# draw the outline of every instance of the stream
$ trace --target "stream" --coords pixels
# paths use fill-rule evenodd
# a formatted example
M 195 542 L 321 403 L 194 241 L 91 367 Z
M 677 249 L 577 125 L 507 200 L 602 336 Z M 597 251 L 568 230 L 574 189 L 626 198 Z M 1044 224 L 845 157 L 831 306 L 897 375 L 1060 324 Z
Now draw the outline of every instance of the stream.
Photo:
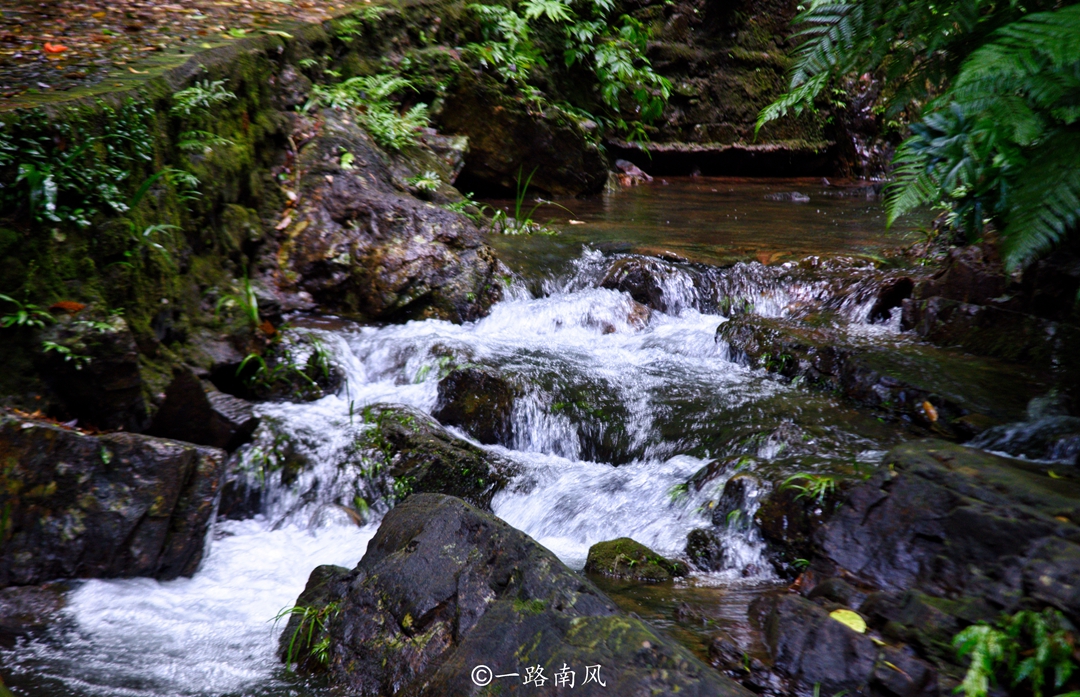
M 384 510 L 375 504 L 368 524 L 360 529 L 327 503 L 353 504 L 364 476 L 352 446 L 363 429 L 363 406 L 380 402 L 402 403 L 430 413 L 436 405 L 438 381 L 452 365 L 489 365 L 530 385 L 513 410 L 513 442 L 486 447 L 520 464 L 522 473 L 492 501 L 493 512 L 545 545 L 572 568 L 582 568 L 590 544 L 627 535 L 665 555 L 681 556 L 689 530 L 705 525 L 708 508 L 731 473 L 680 496 L 679 486 L 715 458 L 747 457 L 747 469 L 769 483 L 803 469 L 838 471 L 878 462 L 888 448 L 908 437 L 902 425 L 886 423 L 825 393 L 809 391 L 732 362 L 714 334 L 732 306 L 772 316 L 827 309 L 867 342 L 879 346 L 902 340 L 892 319 L 872 324 L 858 273 L 883 249 L 912 240 L 914 220 L 886 231 L 879 202 L 814 181 L 674 179 L 567 205 L 571 213 L 547 206 L 536 213 L 562 234 L 491 240 L 516 275 L 488 317 L 463 326 L 436 320 L 378 327 L 298 318 L 294 325 L 319 336 L 347 377 L 343 389 L 312 403 L 260 403 L 263 422 L 255 442 L 241 450 L 246 466 L 286 439 L 308 464 L 284 485 L 281 471 L 270 473 L 262 513 L 249 520 L 219 520 L 208 553 L 195 577 L 166 582 L 147 579 L 93 580 L 72 584 L 61 623 L 0 653 L 14 694 L 139 696 L 194 695 L 317 695 L 325 692 L 286 673 L 274 653 L 282 626 L 273 617 L 294 602 L 316 564 L 356 565 Z M 654 622 L 700 653 L 705 633 L 673 617 L 674 607 L 689 604 L 736 635 L 743 631 L 746 607 L 756 591 L 778 582 L 755 530 L 728 533 L 725 569 L 656 588 L 604 586 L 618 604 Z M 629 294 L 601 286 L 613 263 L 629 257 L 660 265 L 661 296 L 646 322 Z M 806 192 L 809 203 L 766 200 L 767 194 Z M 569 416 L 568 403 L 597 418 L 583 421 Z M 794 261 L 811 254 L 821 257 L 799 265 Z

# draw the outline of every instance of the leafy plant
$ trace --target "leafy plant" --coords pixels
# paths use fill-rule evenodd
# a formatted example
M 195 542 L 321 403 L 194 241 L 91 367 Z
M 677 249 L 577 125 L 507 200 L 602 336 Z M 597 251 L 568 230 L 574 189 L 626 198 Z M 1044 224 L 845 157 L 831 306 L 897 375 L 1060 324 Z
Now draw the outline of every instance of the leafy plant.
M 1011 616 L 1003 616 L 992 625 L 982 622 L 969 626 L 954 637 L 953 644 L 960 659 L 970 655 L 970 663 L 964 679 L 957 691 L 963 691 L 966 697 L 986 697 L 991 683 L 1002 670 L 1007 671 L 1014 687 L 1027 680 L 1033 697 L 1042 697 L 1047 671 L 1053 671 L 1053 687 L 1061 688 L 1076 668 L 1072 658 L 1075 640 L 1072 626 L 1057 609 L 1048 608 L 1040 613 L 1024 609 Z
M 536 210 L 545 203 L 549 203 L 569 212 L 566 208 L 554 202 L 538 200 L 531 208 L 525 210 L 525 201 L 528 189 L 535 174 L 536 168 L 522 180 L 522 170 L 520 169 L 517 177 L 515 194 L 514 211 L 512 216 L 508 216 L 505 212 L 500 210 L 496 212 L 492 219 L 492 226 L 502 234 L 511 235 L 531 234 L 535 232 L 546 234 L 557 234 L 556 232 L 534 221 L 532 217 Z
M 77 370 L 81 370 L 85 366 L 89 364 L 92 360 L 90 356 L 79 354 L 69 347 L 52 341 L 43 341 L 41 345 L 44 353 L 54 352 L 60 355 L 65 362 L 71 362 Z
M 660 116 L 671 91 L 671 83 L 655 72 L 645 55 L 649 34 L 642 22 L 623 14 L 616 23 L 611 16 L 615 4 L 609 0 L 571 3 L 560 0 L 523 0 L 516 6 L 471 4 L 466 7 L 480 18 L 483 41 L 467 44 L 465 53 L 484 67 L 493 69 L 504 81 L 515 86 L 533 111 L 540 112 L 548 105 L 541 93 L 529 82 L 534 68 L 548 66 L 548 59 L 533 38 L 538 28 L 558 28 L 563 36 L 564 49 L 562 59 L 568 68 L 579 64 L 590 67 L 596 79 L 600 100 L 611 110 L 612 118 L 607 122 L 628 133 L 643 134 L 642 122 L 650 122 Z M 622 118 L 624 113 L 633 113 L 634 117 L 628 120 Z M 606 120 L 589 116 L 600 124 Z
M 918 205 L 941 202 L 949 209 L 949 225 L 973 238 L 981 233 L 985 221 L 993 221 L 1001 230 L 1003 254 L 1010 268 L 1020 268 L 1061 240 L 1080 223 L 1080 116 L 1080 6 L 1074 5 L 1056 11 L 1031 15 L 1000 29 L 965 61 L 952 86 L 932 104 L 897 153 L 895 180 L 886 194 L 889 222 Z
M 464 193 L 462 200 L 441 204 L 444 209 L 464 215 L 477 223 L 484 219 L 484 215 L 486 211 L 490 210 L 490 206 L 474 200 L 471 193 Z
M 806 473 L 798 473 L 785 479 L 780 489 L 793 489 L 800 492 L 796 498 L 808 497 L 822 503 L 828 495 L 834 492 L 836 488 L 836 478 L 829 475 L 821 475 Z
M 304 650 L 320 664 L 325 666 L 329 661 L 329 652 L 330 640 L 326 630 L 326 625 L 340 614 L 340 602 L 335 601 L 318 608 L 307 606 L 293 606 L 282 609 L 272 620 L 276 623 L 283 619 L 297 616 L 299 620 L 290 638 L 285 659 L 287 670 L 292 670 L 292 665 Z
M 0 327 L 4 328 L 17 327 L 44 327 L 46 323 L 52 323 L 53 316 L 33 303 L 21 302 L 7 295 L 0 294 L 0 300 L 15 306 L 15 311 L 0 317 Z
M 234 307 L 240 309 L 241 313 L 247 320 L 249 325 L 253 328 L 259 327 L 262 323 L 258 306 L 258 300 L 249 276 L 246 272 L 242 280 L 241 289 L 238 293 L 231 293 L 223 294 L 216 304 L 214 315 L 218 315 L 223 307 L 230 308 Z
M 195 129 L 181 133 L 177 145 L 181 150 L 192 151 L 199 151 L 205 154 L 210 152 L 214 146 L 235 145 L 234 141 L 228 139 L 208 131 Z
M 169 112 L 174 116 L 190 117 L 208 111 L 212 106 L 236 99 L 236 95 L 232 92 L 225 89 L 226 80 L 202 80 L 196 82 L 191 86 L 177 92 L 172 95 L 173 104 Z
M 411 177 L 405 180 L 409 185 L 423 191 L 436 191 L 442 183 L 441 179 L 437 173 L 433 171 L 426 171 Z
M 422 103 L 415 105 L 403 113 L 399 112 L 390 97 L 400 92 L 414 89 L 411 82 L 405 78 L 387 73 L 377 75 L 354 77 L 336 84 L 314 86 L 305 110 L 320 106 L 338 109 L 349 109 L 355 113 L 358 121 L 379 144 L 392 149 L 399 150 L 415 143 L 417 131 L 429 125 L 427 105 Z

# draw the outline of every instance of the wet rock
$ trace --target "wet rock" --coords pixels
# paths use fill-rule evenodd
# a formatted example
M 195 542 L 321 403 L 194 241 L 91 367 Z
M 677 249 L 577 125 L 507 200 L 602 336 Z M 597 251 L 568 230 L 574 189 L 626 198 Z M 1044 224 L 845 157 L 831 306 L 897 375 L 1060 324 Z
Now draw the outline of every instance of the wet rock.
M 622 580 L 649 582 L 660 582 L 687 575 L 686 566 L 680 562 L 662 557 L 647 547 L 629 538 L 624 537 L 614 540 L 596 543 L 590 547 L 584 569 L 588 573 L 594 573 Z
M 877 297 L 869 313 L 868 318 L 870 322 L 880 322 L 889 319 L 893 309 L 902 308 L 904 300 L 908 299 L 912 294 L 915 283 L 911 278 L 904 277 L 890 279 L 881 285 L 877 293 Z
M 763 485 L 755 476 L 744 474 L 740 474 L 732 477 L 726 482 L 722 493 L 716 505 L 713 509 L 712 518 L 713 525 L 738 530 L 747 530 L 754 524 L 749 512 L 763 492 Z
M 213 390 L 207 391 L 191 369 L 185 366 L 174 371 L 174 377 L 166 391 L 165 401 L 159 409 L 148 432 L 152 435 L 204 445 L 231 451 L 248 441 L 259 423 L 251 404 L 236 397 Z
M 143 383 L 134 336 L 122 316 L 93 317 L 88 310 L 74 317 L 63 317 L 42 331 L 43 346 L 53 346 L 53 350 L 46 350 L 41 360 L 42 373 L 50 385 L 63 400 L 67 411 L 84 425 L 91 425 L 103 430 L 122 429 L 140 433 L 148 424 L 149 418 L 143 395 Z
M 437 404 L 432 415 L 443 424 L 459 427 L 481 443 L 490 444 L 512 445 L 514 403 L 523 393 L 522 389 L 497 371 L 479 366 L 454 369 L 439 382 Z
M 394 162 L 356 124 L 331 110 L 325 110 L 314 137 L 301 149 L 298 166 L 304 174 L 300 188 L 298 210 L 283 217 L 277 262 L 285 271 L 286 289 L 307 291 L 324 308 L 371 320 L 441 318 L 459 322 L 479 318 L 501 294 L 500 265 L 472 222 L 467 217 L 416 199 L 394 184 Z M 351 153 L 353 161 L 342 167 L 341 153 Z
M 653 181 L 653 178 L 631 162 L 620 159 L 615 161 L 615 167 L 619 172 L 616 176 L 620 186 L 625 187 L 631 187 L 646 183 Z
M 44 422 L 0 415 L 0 508 L 4 512 L 2 536 L 6 541 L 0 554 L 0 586 L 36 584 L 60 578 L 150 576 L 164 580 L 194 573 L 200 562 L 222 472 L 224 453 L 216 449 L 129 433 L 89 436 Z
M 867 634 L 861 634 L 832 618 L 826 610 L 799 596 L 787 594 L 772 594 L 755 601 L 750 612 L 764 616 L 764 635 L 774 670 L 789 680 L 794 694 L 808 694 L 819 691 L 823 694 L 835 694 L 842 691 L 855 694 L 914 697 L 918 695 L 939 695 L 937 674 L 931 665 L 896 647 L 885 646 L 879 649 Z
M 361 447 L 373 451 L 387 462 L 390 474 L 396 479 L 398 493 L 440 493 L 459 497 L 484 510 L 490 510 L 491 498 L 519 472 L 516 465 L 452 435 L 426 414 L 402 405 L 376 405 L 365 410 L 364 419 L 371 427 L 362 438 Z
M 815 550 L 815 534 L 828 518 L 838 502 L 839 497 L 835 492 L 829 493 L 824 500 L 816 500 L 791 487 L 778 486 L 772 489 L 764 497 L 754 517 L 754 521 L 776 557 L 776 564 L 780 573 L 789 574 L 812 557 Z
M 1076 465 L 1080 454 L 1080 418 L 1065 416 L 1045 416 L 1034 420 L 995 426 L 985 431 L 968 444 L 972 447 L 1033 459 L 1061 462 Z
M 1016 366 L 917 344 L 902 344 L 888 348 L 864 346 L 827 326 L 812 326 L 754 315 L 739 315 L 721 325 L 717 331 L 717 341 L 726 343 L 732 360 L 835 391 L 859 403 L 905 414 L 930 427 L 945 427 L 952 420 L 974 413 L 1004 421 L 1014 419 L 1025 412 L 1028 399 L 1039 393 L 1043 378 L 1038 373 Z
M 765 195 L 764 198 L 770 201 L 784 201 L 798 203 L 806 203 L 810 201 L 810 197 L 808 195 L 798 192 L 778 192 Z
M 440 131 L 468 136 L 469 150 L 459 184 L 467 191 L 514 192 L 519 178 L 525 179 L 534 171 L 529 187 L 552 196 L 575 196 L 601 192 L 607 180 L 608 161 L 590 131 L 590 124 L 550 108 L 539 114 L 530 111 L 524 100 L 507 97 L 505 88 L 489 75 L 462 70 L 437 118 Z
M 726 568 L 726 554 L 724 544 L 715 530 L 707 528 L 697 528 L 688 533 L 685 551 L 687 557 L 696 568 L 705 571 L 717 571 Z
M 419 696 L 474 694 L 473 671 L 477 665 L 489 666 L 494 674 L 519 672 L 518 678 L 492 678 L 504 694 L 536 694 L 536 685 L 522 684 L 527 668 L 541 668 L 551 690 L 555 674 L 566 666 L 576 672 L 575 693 L 633 695 L 750 696 L 747 691 L 725 678 L 636 617 L 625 615 L 588 581 L 565 567 L 555 556 L 521 532 L 459 500 L 447 496 L 415 495 L 388 513 L 358 566 L 346 577 L 324 567 L 314 573 L 308 589 L 313 595 L 321 584 L 334 612 L 327 614 L 324 632 L 316 632 L 313 644 L 327 638 L 327 663 L 321 667 L 304 644 L 298 657 L 301 672 L 325 671 L 330 684 L 351 694 L 365 696 L 396 694 Z M 601 665 L 599 677 L 607 687 L 584 683 L 586 665 Z
M 929 440 L 906 443 L 893 449 L 885 459 L 886 467 L 868 481 L 852 489 L 843 504 L 816 535 L 823 556 L 850 577 L 872 587 L 890 591 L 913 589 L 938 597 L 979 596 L 1003 612 L 1014 612 L 1025 596 L 1038 597 L 1073 617 L 1080 616 L 1080 599 L 1071 589 L 1080 586 L 1080 567 L 1074 562 L 1080 549 L 1080 484 L 1071 479 L 1053 479 L 1045 470 L 942 441 Z M 1053 567 L 1049 576 L 1040 572 Z
M 11 648 L 19 636 L 45 629 L 54 621 L 65 603 L 65 588 L 60 584 L 47 584 L 38 586 L 17 586 L 0 589 L 0 647 Z
M 598 286 L 627 293 L 637 302 L 653 310 L 672 314 L 687 306 L 702 310 L 707 309 L 701 298 L 702 294 L 698 287 L 703 280 L 693 270 L 656 258 L 640 256 L 629 256 L 616 259 L 610 266 Z

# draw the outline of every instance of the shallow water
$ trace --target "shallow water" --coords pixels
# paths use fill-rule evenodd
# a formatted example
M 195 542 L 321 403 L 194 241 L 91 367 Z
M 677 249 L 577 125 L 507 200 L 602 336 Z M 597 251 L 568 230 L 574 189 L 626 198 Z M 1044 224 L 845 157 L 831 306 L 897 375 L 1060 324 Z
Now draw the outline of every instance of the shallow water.
M 715 457 L 748 456 L 749 470 L 769 481 L 797 469 L 828 469 L 875 461 L 904 434 L 825 395 L 802 390 L 730 362 L 715 338 L 723 300 L 738 295 L 757 311 L 781 316 L 831 302 L 874 343 L 896 339 L 890 326 L 866 324 L 867 301 L 850 288 L 837 300 L 835 289 L 809 271 L 744 262 L 691 284 L 686 266 L 672 266 L 662 311 L 653 311 L 647 325 L 631 318 L 636 306 L 626 294 L 596 286 L 618 249 L 639 251 L 658 244 L 699 260 L 761 254 L 838 251 L 871 253 L 904 237 L 901 231 L 885 232 L 877 204 L 850 198 L 818 202 L 810 186 L 811 204 L 763 202 L 764 191 L 793 189 L 795 185 L 687 180 L 635 190 L 575 206 L 586 225 L 569 226 L 563 235 L 496 240 L 519 279 L 486 319 L 464 325 L 428 321 L 381 327 L 340 326 L 298 330 L 318 332 L 348 378 L 343 390 L 312 403 L 263 403 L 258 408 L 264 419 L 257 443 L 244 448 L 248 465 L 285 437 L 312 463 L 285 487 L 273 471 L 266 510 L 254 521 L 220 521 L 210 552 L 194 578 L 165 582 L 142 579 L 86 582 L 70 593 L 62 624 L 0 655 L 6 678 L 18 695 L 298 695 L 323 693 L 286 675 L 274 656 L 277 633 L 272 617 L 295 600 L 313 566 L 326 563 L 353 566 L 361 558 L 383 510 L 353 445 L 364 426 L 363 405 L 393 401 L 429 411 L 436 405 L 438 380 L 451 366 L 478 363 L 524 379 L 530 388 L 513 413 L 513 441 L 489 449 L 521 463 L 521 475 L 492 501 L 496 513 L 552 550 L 570 567 L 581 568 L 591 543 L 628 535 L 667 555 L 681 555 L 688 531 L 707 524 L 710 507 L 730 473 L 683 497 L 676 488 Z M 716 600 L 719 620 L 738 634 L 736 619 L 755 590 L 776 582 L 756 531 L 728 533 L 730 567 L 715 574 L 699 574 L 664 597 Z M 373 504 L 371 523 L 359 530 L 327 503 L 353 504 L 359 495 Z M 670 614 L 671 600 L 650 615 L 680 636 Z M 613 589 L 625 605 L 654 591 Z M 596 442 L 614 434 L 606 458 L 595 457 Z M 572 417 L 561 406 L 573 400 L 586 416 Z M 686 640 L 701 650 L 703 633 Z

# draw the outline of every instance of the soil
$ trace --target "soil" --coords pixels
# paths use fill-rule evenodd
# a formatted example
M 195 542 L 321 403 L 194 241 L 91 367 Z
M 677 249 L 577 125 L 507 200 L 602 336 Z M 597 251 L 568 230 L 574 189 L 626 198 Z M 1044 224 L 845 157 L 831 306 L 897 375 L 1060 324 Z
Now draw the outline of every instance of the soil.
M 140 63 L 150 55 L 163 53 L 188 54 L 228 41 L 266 31 L 285 22 L 322 22 L 352 3 L 344 0 L 95 0 L 84 1 L 62 0 L 39 2 L 32 0 L 6 0 L 0 11 L 0 98 L 11 98 L 27 92 L 52 92 L 97 84 L 118 72 L 140 74 Z

